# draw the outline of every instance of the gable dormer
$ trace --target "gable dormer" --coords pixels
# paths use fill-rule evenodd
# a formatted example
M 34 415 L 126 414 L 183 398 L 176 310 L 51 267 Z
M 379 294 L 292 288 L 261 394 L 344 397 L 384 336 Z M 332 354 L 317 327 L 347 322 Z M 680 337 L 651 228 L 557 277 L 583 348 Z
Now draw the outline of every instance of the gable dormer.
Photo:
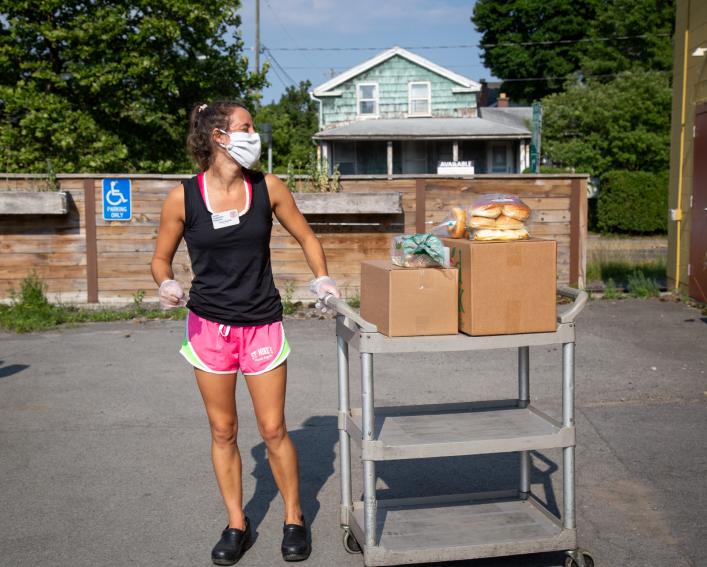
M 479 83 L 455 73 L 403 48 L 394 47 L 356 66 L 315 88 L 312 92 L 313 99 L 320 101 L 320 128 L 324 129 L 360 120 L 395 118 L 451 117 L 465 117 L 474 116 L 476 111 L 476 94 L 481 88 Z

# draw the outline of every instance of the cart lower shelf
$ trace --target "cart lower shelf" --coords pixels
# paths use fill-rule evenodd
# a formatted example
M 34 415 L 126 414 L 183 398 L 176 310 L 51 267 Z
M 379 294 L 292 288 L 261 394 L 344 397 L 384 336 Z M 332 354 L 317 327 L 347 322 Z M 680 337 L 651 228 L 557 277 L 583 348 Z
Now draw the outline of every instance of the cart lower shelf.
M 377 541 L 375 546 L 365 546 L 363 533 L 363 506 L 361 502 L 355 503 L 349 527 L 363 551 L 365 565 L 370 566 L 461 560 L 573 549 L 576 545 L 576 529 L 567 529 L 531 495 L 526 500 L 515 497 L 474 500 L 477 495 L 461 495 L 450 497 L 439 497 L 436 502 L 429 498 L 425 498 L 378 501 L 376 524 Z

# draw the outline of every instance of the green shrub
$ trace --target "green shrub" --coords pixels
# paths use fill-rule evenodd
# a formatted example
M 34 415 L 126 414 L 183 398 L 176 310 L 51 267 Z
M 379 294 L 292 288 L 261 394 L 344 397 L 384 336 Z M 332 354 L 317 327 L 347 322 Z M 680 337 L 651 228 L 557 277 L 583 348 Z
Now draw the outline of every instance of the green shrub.
M 636 270 L 628 275 L 628 285 L 629 293 L 634 297 L 641 298 L 656 297 L 660 295 L 660 290 L 656 280 L 645 275 L 643 271 Z
M 167 310 L 155 309 L 146 309 L 143 304 L 144 290 L 138 290 L 133 296 L 133 307 L 125 309 L 115 309 L 109 308 L 93 309 L 51 304 L 46 297 L 46 284 L 32 271 L 21 283 L 19 292 L 11 291 L 10 295 L 12 300 L 10 305 L 0 305 L 0 328 L 19 333 L 33 332 L 51 329 L 63 324 L 75 324 L 85 322 L 100 322 L 128 320 L 138 316 L 150 319 L 170 319 L 183 320 L 187 314 L 184 308 Z
M 356 291 L 346 299 L 347 304 L 351 307 L 355 309 L 359 309 L 360 307 L 360 295 L 358 291 Z
M 667 233 L 668 193 L 668 172 L 655 173 L 614 170 L 603 176 L 597 204 L 597 228 L 603 232 L 621 232 L 638 234 Z
M 613 279 L 609 278 L 606 282 L 604 288 L 604 292 L 603 297 L 610 300 L 617 299 L 621 296 L 621 292 L 618 289 Z
M 294 292 L 294 283 L 291 281 L 286 281 L 284 287 L 281 299 L 283 310 L 284 315 L 290 315 L 296 312 L 300 304 L 292 301 Z
M 19 293 L 12 289 L 10 293 L 12 302 L 9 306 L 5 305 L 0 309 L 0 326 L 19 333 L 52 328 L 62 322 L 62 313 L 47 301 L 46 294 L 46 285 L 33 270 L 22 282 Z

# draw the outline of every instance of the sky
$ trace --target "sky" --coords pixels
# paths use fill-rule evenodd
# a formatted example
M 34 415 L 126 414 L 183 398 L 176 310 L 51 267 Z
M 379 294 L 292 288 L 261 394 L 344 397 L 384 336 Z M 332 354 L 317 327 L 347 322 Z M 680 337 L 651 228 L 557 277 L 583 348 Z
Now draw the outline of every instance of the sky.
M 271 68 L 267 75 L 270 85 L 263 92 L 263 104 L 277 101 L 288 86 L 307 79 L 316 87 L 338 74 L 376 55 L 381 51 L 397 45 L 409 49 L 417 54 L 472 80 L 494 80 L 493 74 L 481 64 L 478 47 L 480 37 L 470 21 L 474 0 L 260 0 L 260 44 L 270 50 L 261 55 L 261 61 L 270 60 Z M 254 70 L 255 18 L 255 0 L 241 0 L 241 35 L 244 42 L 244 54 L 249 58 L 250 66 Z

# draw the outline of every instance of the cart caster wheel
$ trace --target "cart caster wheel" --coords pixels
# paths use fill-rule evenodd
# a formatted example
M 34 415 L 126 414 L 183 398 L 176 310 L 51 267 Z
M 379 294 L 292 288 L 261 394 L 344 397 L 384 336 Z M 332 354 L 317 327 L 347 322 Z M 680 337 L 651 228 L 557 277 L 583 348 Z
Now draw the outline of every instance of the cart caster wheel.
M 593 557 L 587 551 L 581 550 L 576 550 L 578 551 L 568 552 L 568 556 L 565 560 L 565 567 L 594 567 L 595 565 Z
M 347 553 L 352 554 L 360 554 L 362 551 L 360 546 L 355 538 L 349 530 L 345 530 L 343 534 L 343 546 Z

